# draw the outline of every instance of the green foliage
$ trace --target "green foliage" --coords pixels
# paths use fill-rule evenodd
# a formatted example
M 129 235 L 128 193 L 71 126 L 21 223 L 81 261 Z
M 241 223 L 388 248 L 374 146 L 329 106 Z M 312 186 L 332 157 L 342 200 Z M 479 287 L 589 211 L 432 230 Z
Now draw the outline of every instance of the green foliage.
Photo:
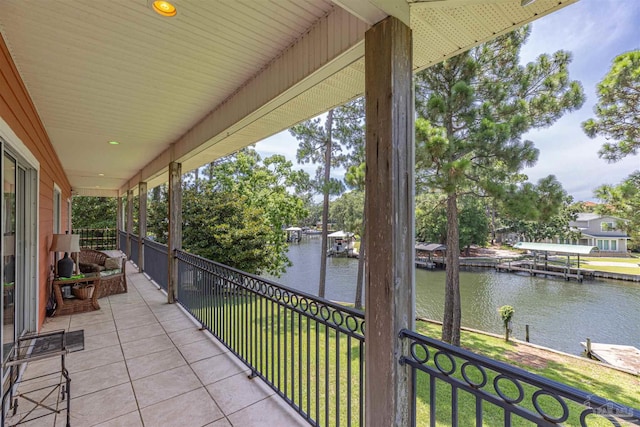
M 508 327 L 508 325 L 512 318 L 515 312 L 514 308 L 513 307 L 508 305 L 504 305 L 499 308 L 498 311 L 505 327 Z
M 311 227 L 315 227 L 318 222 L 321 222 L 322 216 L 322 203 L 318 203 L 314 202 L 312 198 L 304 198 L 304 207 L 307 213 L 305 217 L 301 219 L 300 224 L 302 226 Z
M 575 220 L 581 209 L 579 205 L 573 203 L 573 198 L 567 194 L 555 177 L 551 175 L 538 181 L 538 185 L 523 182 L 520 186 L 512 185 L 504 192 L 506 196 L 501 204 L 502 221 L 506 229 L 518 234 L 526 241 L 536 242 L 557 237 L 564 239 L 577 239 L 580 233 L 570 229 L 569 222 Z
M 149 193 L 147 205 L 147 234 L 156 241 L 163 244 L 167 244 L 168 240 L 168 188 L 166 184 L 161 185 L 153 188 Z
M 364 192 L 355 190 L 350 192 L 345 193 L 340 197 L 332 202 L 330 206 L 330 217 L 336 224 L 337 228 L 357 234 L 362 235 L 363 229 Z
M 342 167 L 348 168 L 352 166 L 361 164 L 364 160 L 364 140 L 365 136 L 364 119 L 364 98 L 358 98 L 346 104 L 335 108 L 331 112 L 330 119 L 322 123 L 320 118 L 309 120 L 292 127 L 289 131 L 299 142 L 296 156 L 298 163 L 310 163 L 319 165 L 316 174 L 316 178 L 310 183 L 318 193 L 323 193 L 327 189 L 330 194 L 336 195 L 344 192 L 344 186 L 341 180 L 333 179 L 328 186 L 324 183 L 325 163 L 325 149 L 330 136 L 331 142 L 331 168 Z
M 72 224 L 74 229 L 104 229 L 106 228 L 115 229 L 117 225 L 117 198 L 113 197 L 102 197 L 74 196 L 72 202 Z
M 275 275 L 281 274 L 290 263 L 286 255 L 287 247 L 285 234 L 281 231 L 288 225 L 295 224 L 306 215 L 302 199 L 290 193 L 288 189 L 304 191 L 308 186 L 308 175 L 302 171 L 294 171 L 292 163 L 279 154 L 262 160 L 253 149 L 246 149 L 210 165 L 208 173 L 209 180 L 185 181 L 183 197 L 183 246 L 190 251 L 251 273 L 261 273 L 265 271 Z
M 537 161 L 538 153 L 531 141 L 522 140 L 522 136 L 531 129 L 549 126 L 565 113 L 579 108 L 585 102 L 581 84 L 568 78 L 568 68 L 571 58 L 569 53 L 563 51 L 540 55 L 535 61 L 523 66 L 519 64 L 519 54 L 530 33 L 529 27 L 523 27 L 431 67 L 416 75 L 416 147 L 417 185 L 418 191 L 440 191 L 447 196 L 447 221 L 448 227 L 447 276 L 443 340 L 459 345 L 459 238 L 457 224 L 458 196 L 468 194 L 501 198 L 505 193 L 505 188 L 523 167 L 532 165 Z
M 503 322 L 505 329 L 505 341 L 509 341 L 509 335 L 511 331 L 510 323 L 515 311 L 513 307 L 508 305 L 504 305 L 499 308 L 498 311 Z
M 594 109 L 597 118 L 584 121 L 582 125 L 585 132 L 589 137 L 604 136 L 608 142 L 604 143 L 599 153 L 600 157 L 613 162 L 617 161 L 629 155 L 636 155 L 640 146 L 640 49 L 619 55 L 614 59 L 610 71 L 598 85 L 597 90 L 599 99 Z
M 618 222 L 615 228 L 623 230 L 631 236 L 631 242 L 630 247 L 637 250 L 640 246 L 640 171 L 635 171 L 621 183 L 615 186 L 609 185 L 604 185 L 595 190 L 595 196 L 604 203 L 596 207 L 596 211 L 600 214 L 613 216 L 627 220 Z
M 268 272 L 275 275 L 281 274 L 290 263 L 286 255 L 287 250 L 286 237 L 282 230 L 288 225 L 295 224 L 307 215 L 303 199 L 290 193 L 289 189 L 303 193 L 308 187 L 308 175 L 302 171 L 294 171 L 292 163 L 279 154 L 262 160 L 254 149 L 244 149 L 235 154 L 208 165 L 196 173 L 190 174 L 183 179 L 183 248 L 188 251 L 224 264 L 252 273 Z M 166 242 L 167 225 L 167 191 L 165 185 L 152 190 L 149 202 L 149 220 L 148 229 L 158 242 Z
M 416 237 L 420 241 L 445 244 L 447 233 L 447 221 L 446 208 L 441 196 L 433 194 L 421 194 L 416 201 Z M 489 230 L 489 219 L 482 201 L 477 198 L 469 196 L 464 196 L 460 199 L 459 222 L 459 247 L 468 248 L 472 245 L 486 246 Z

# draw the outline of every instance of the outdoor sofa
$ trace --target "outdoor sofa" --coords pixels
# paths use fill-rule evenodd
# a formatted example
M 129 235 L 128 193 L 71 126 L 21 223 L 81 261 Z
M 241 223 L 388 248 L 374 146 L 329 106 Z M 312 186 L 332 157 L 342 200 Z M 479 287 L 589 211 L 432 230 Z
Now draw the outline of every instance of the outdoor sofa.
M 79 268 L 81 273 L 90 274 L 99 274 L 101 278 L 100 282 L 98 298 L 121 293 L 127 293 L 126 271 L 125 273 L 126 258 L 122 257 L 112 258 L 102 252 L 90 249 L 81 249 L 79 257 Z

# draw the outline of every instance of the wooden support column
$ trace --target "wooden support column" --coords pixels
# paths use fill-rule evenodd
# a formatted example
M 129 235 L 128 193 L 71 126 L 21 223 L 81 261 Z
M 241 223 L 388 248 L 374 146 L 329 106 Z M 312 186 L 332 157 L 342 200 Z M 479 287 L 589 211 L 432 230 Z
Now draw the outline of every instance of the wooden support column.
M 131 254 L 131 235 L 133 232 L 133 190 L 127 190 L 127 204 L 126 208 L 127 222 L 126 232 L 127 230 L 126 253 L 127 256 L 130 260 Z
M 138 269 L 141 274 L 144 270 L 144 240 L 147 235 L 147 182 L 141 182 L 138 184 L 139 204 L 138 220 L 139 228 L 139 241 L 138 252 L 139 256 L 137 261 Z
M 169 165 L 169 210 L 168 214 L 169 222 L 168 245 L 168 303 L 174 303 L 177 296 L 178 274 L 178 261 L 175 255 L 175 251 L 182 249 L 182 210 L 181 163 L 171 162 Z
M 122 206 L 123 206 L 123 197 L 118 195 L 117 202 L 117 219 L 116 242 L 116 250 L 119 250 L 121 247 L 120 238 L 121 240 L 120 231 L 124 231 L 124 226 Z
M 400 355 L 408 353 L 408 345 L 399 339 L 400 329 L 414 327 L 414 137 L 414 116 L 412 70 L 412 38 L 410 28 L 394 17 L 388 17 L 367 31 L 365 37 L 366 158 L 366 276 L 365 318 L 366 326 L 366 426 L 410 426 L 410 405 L 412 389 L 408 367 L 399 363 Z

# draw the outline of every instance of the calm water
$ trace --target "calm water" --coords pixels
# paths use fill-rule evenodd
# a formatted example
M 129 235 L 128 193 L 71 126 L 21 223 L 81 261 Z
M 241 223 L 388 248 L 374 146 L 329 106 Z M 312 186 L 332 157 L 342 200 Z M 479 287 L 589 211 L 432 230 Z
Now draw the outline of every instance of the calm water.
M 579 343 L 589 337 L 595 342 L 640 346 L 640 284 L 605 280 L 578 282 L 524 276 L 508 273 L 498 273 L 489 269 L 461 273 L 462 325 L 469 327 L 502 334 L 502 324 L 497 311 L 498 307 L 508 304 L 515 308 L 513 323 L 513 336 L 524 340 L 525 325 L 529 323 L 531 342 L 578 355 L 582 349 Z M 298 244 L 292 244 L 289 249 L 289 257 L 293 264 L 283 276 L 271 279 L 288 286 L 317 295 L 320 264 L 319 256 L 321 243 L 320 238 L 309 238 Z M 416 308 L 417 315 L 442 321 L 445 277 L 444 271 L 429 271 L 417 269 L 416 274 Z M 332 300 L 353 302 L 357 272 L 357 259 L 329 258 L 327 264 L 326 297 Z

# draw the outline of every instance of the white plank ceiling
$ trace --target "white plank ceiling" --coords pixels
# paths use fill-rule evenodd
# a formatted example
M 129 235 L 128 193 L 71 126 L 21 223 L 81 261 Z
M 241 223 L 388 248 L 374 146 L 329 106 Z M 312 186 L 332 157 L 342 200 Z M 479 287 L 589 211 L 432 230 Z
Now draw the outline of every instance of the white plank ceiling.
M 179 14 L 169 19 L 153 13 L 148 0 L 0 0 L 0 30 L 74 189 L 79 194 L 117 194 L 144 180 L 151 186 L 166 181 L 166 167 L 170 160 L 182 161 L 184 172 L 251 144 L 364 93 L 363 35 L 374 19 L 408 9 L 414 37 L 414 66 L 417 71 L 578 0 L 540 0 L 523 8 L 518 0 L 451 0 L 407 2 L 403 0 L 251 0 L 174 0 Z M 114 139 L 121 145 L 107 144 Z

